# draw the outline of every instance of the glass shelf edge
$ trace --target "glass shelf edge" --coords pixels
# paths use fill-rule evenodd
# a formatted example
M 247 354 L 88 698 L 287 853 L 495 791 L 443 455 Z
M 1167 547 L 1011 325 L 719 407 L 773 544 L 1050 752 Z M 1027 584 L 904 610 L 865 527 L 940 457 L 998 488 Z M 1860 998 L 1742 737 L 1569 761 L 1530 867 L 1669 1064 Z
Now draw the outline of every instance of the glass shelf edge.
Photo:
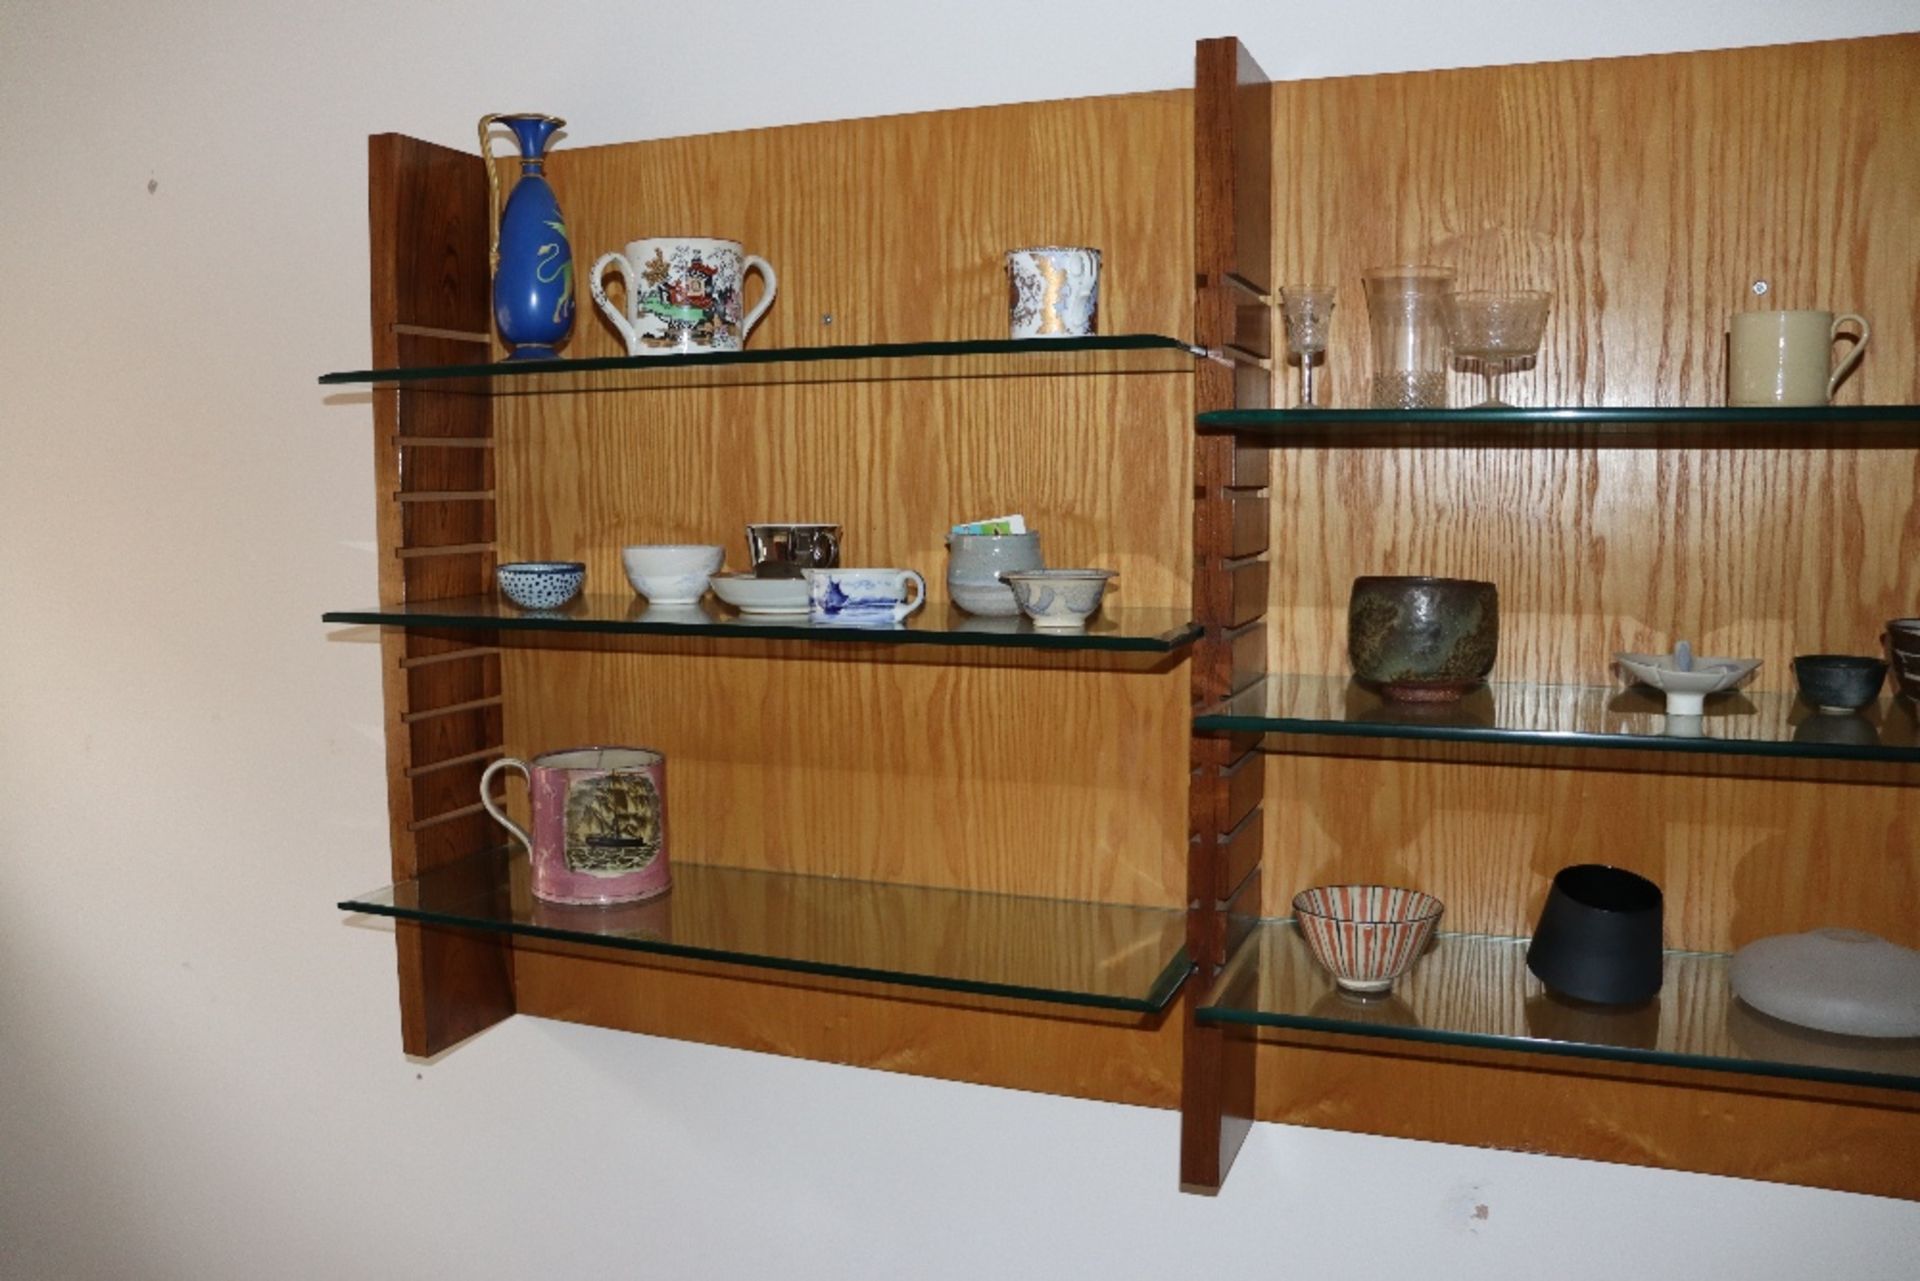
M 533 362 L 511 362 L 339 371 L 319 375 L 319 385 L 387 385 L 461 379 L 531 379 L 589 373 L 670 373 L 677 370 L 734 368 L 788 364 L 800 366 L 842 361 L 856 364 L 865 361 L 1141 351 L 1179 352 L 1200 360 L 1206 351 L 1184 340 L 1161 334 L 1124 334 L 1052 339 L 973 339 L 899 343 L 853 344 L 797 348 L 766 348 L 653 356 L 616 356 L 556 359 Z
M 1279 737 L 1372 739 L 1376 740 L 1670 753 L 1688 756 L 1738 756 L 1880 764 L 1920 764 L 1920 742 L 1863 744 L 1780 738 L 1687 737 L 1628 729 L 1613 731 L 1473 725 L 1432 725 L 1413 722 L 1269 714 L 1235 710 L 1236 704 L 1254 701 L 1276 682 L 1325 682 L 1328 687 L 1346 688 L 1352 683 L 1347 677 L 1311 677 L 1276 672 L 1192 717 L 1194 733 L 1253 733 Z M 1553 694 L 1581 693 L 1619 698 L 1640 687 L 1623 685 L 1583 686 L 1528 682 L 1496 682 L 1482 687 L 1494 692 Z M 1757 716 L 1777 700 L 1794 701 L 1795 695 L 1777 691 L 1741 691 L 1742 696 L 1761 703 L 1743 714 Z M 1882 696 L 1882 711 L 1908 715 L 1894 694 Z M 1640 708 L 1620 715 L 1652 714 Z
M 1336 408 L 1254 408 L 1205 411 L 1195 417 L 1199 426 L 1223 429 L 1275 428 L 1359 424 L 1434 425 L 1678 425 L 1697 424 L 1841 423 L 1910 422 L 1920 430 L 1920 405 L 1904 404 L 1751 407 L 1745 406 L 1577 406 L 1499 409 L 1461 408 L 1408 409 Z
M 512 631 L 742 640 L 925 645 L 1052 651 L 1175 654 L 1193 645 L 1202 635 L 1202 626 L 1193 619 L 1157 632 L 1117 632 L 1034 628 L 1012 632 L 952 630 L 907 625 L 896 629 L 809 623 L 798 614 L 791 621 L 752 623 L 717 618 L 704 623 L 583 616 L 537 617 L 508 613 L 485 615 L 452 610 L 446 613 L 430 612 L 438 601 L 393 609 L 327 610 L 319 618 L 323 624 L 470 631 Z M 1124 619 L 1129 608 L 1122 606 L 1113 615 Z
M 1920 1094 L 1920 1073 L 1902 1075 L 1863 1068 L 1798 1063 L 1758 1057 L 1740 1058 L 1676 1048 L 1658 1049 L 1430 1026 L 1388 1025 L 1356 1019 L 1351 1021 L 1314 1013 L 1252 1009 L 1241 1005 L 1213 1004 L 1213 996 L 1227 989 L 1236 964 L 1258 963 L 1262 932 L 1288 929 L 1294 918 L 1260 918 L 1227 968 L 1215 981 L 1212 994 L 1195 1006 L 1195 1018 L 1203 1023 L 1247 1027 L 1268 1027 L 1412 1042 L 1459 1049 L 1490 1050 L 1594 1061 L 1618 1062 L 1688 1071 L 1726 1072 L 1756 1078 L 1835 1084 Z M 1436 935 L 1436 942 L 1518 949 L 1529 940 L 1509 936 L 1461 933 Z M 1732 954 L 1669 949 L 1662 953 L 1664 959 L 1730 963 Z M 1844 1038 L 1858 1041 L 1863 1049 L 1878 1048 L 1877 1038 Z M 1336 990 L 1330 978 L 1320 980 L 1329 992 Z M 1814 1029 L 1795 1029 L 1811 1035 L 1825 1035 Z M 1726 1000 L 1739 1003 L 1729 990 Z
M 1350 1023 L 1308 1015 L 1271 1015 L 1225 1007 L 1196 1006 L 1195 1017 L 1204 1023 L 1279 1028 L 1405 1041 L 1462 1049 L 1491 1050 L 1593 1061 L 1618 1062 L 1688 1071 L 1718 1071 L 1766 1079 L 1784 1079 L 1920 1093 L 1920 1079 L 1845 1069 L 1812 1069 L 1774 1063 L 1691 1055 L 1688 1062 L 1678 1064 L 1669 1057 L 1633 1049 L 1573 1042 L 1537 1041 L 1486 1034 L 1453 1033 L 1432 1028 L 1390 1028 L 1359 1022 Z
M 1184 944 L 1176 946 L 1142 995 L 1136 997 L 928 973 L 917 974 L 837 961 L 819 961 L 622 935 L 599 934 L 555 925 L 379 901 L 377 896 L 397 889 L 391 885 L 335 903 L 336 910 L 438 926 L 473 930 L 512 937 L 529 937 L 618 952 L 655 955 L 789 973 L 877 983 L 889 987 L 931 990 L 1153 1016 L 1165 1011 L 1196 971 Z M 1056 907 L 1114 908 L 1184 919 L 1183 909 L 1056 899 L 1038 895 L 1007 894 L 961 889 L 939 890 L 911 885 L 898 888 Z M 863 879 L 784 873 L 706 864 L 688 864 L 692 867 L 798 883 L 833 883 L 854 887 L 888 888 L 892 883 Z M 463 863 L 512 862 L 515 857 L 502 847 L 472 855 Z

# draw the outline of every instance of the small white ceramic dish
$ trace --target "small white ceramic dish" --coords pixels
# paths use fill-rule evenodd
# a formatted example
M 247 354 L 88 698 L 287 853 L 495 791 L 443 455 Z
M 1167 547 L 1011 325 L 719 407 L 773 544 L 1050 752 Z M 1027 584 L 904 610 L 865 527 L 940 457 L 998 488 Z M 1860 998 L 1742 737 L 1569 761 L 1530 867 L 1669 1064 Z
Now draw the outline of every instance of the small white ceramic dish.
M 622 563 L 629 581 L 636 591 L 654 605 L 689 605 L 697 603 L 707 590 L 711 575 L 718 571 L 724 558 L 724 549 L 716 545 L 635 545 L 622 548 Z
M 1683 669 L 1682 657 L 1672 654 L 1659 655 L 1616 653 L 1614 659 L 1637 682 L 1659 689 L 1665 693 L 1667 714 L 1684 716 L 1701 715 L 1706 695 L 1733 688 L 1761 665 L 1761 660 L 1712 657 L 1693 657 L 1690 669 Z
M 750 573 L 728 573 L 714 576 L 711 581 L 712 589 L 721 600 L 747 614 L 768 615 L 809 614 L 811 606 L 808 582 L 803 578 L 759 578 Z
M 1901 947 L 1869 932 L 1825 927 L 1800 934 L 1779 935 L 1756 940 L 1734 954 L 1728 978 L 1734 993 L 1753 1008 L 1784 1021 L 1829 1032 L 1865 1037 L 1900 1038 L 1920 1036 L 1920 951 Z
M 1117 572 L 1104 569 L 1041 569 L 1024 571 L 1001 571 L 997 576 L 1012 589 L 1017 603 L 1036 628 L 1065 630 L 1081 628 L 1100 607 L 1109 581 L 1117 576 Z

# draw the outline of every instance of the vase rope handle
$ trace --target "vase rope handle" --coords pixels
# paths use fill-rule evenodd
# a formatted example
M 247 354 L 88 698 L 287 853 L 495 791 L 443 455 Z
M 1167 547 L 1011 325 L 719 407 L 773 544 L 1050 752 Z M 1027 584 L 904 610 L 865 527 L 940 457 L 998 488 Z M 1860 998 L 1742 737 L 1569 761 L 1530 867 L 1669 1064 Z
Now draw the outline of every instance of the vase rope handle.
M 492 113 L 481 116 L 478 126 L 479 145 L 481 157 L 486 170 L 489 189 L 489 275 L 490 281 L 497 273 L 499 258 L 499 224 L 500 206 L 498 177 L 490 147 L 490 132 L 494 123 L 501 118 L 499 114 Z
M 487 172 L 489 191 L 489 272 L 490 280 L 497 272 L 499 260 L 500 201 L 499 182 L 496 162 L 490 148 L 490 136 L 493 125 L 503 120 L 536 119 L 551 122 L 555 128 L 564 128 L 565 121 L 557 117 L 534 113 L 489 113 L 481 117 L 478 124 L 478 134 L 480 154 Z

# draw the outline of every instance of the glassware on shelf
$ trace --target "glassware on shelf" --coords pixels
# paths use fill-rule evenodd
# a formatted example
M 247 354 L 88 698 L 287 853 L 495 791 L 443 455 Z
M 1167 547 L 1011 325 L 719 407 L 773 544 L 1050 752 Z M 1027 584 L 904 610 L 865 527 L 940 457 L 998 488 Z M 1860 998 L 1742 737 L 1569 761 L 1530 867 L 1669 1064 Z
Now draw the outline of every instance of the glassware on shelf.
M 1517 408 L 1498 397 L 1498 380 L 1510 367 L 1536 357 L 1551 304 L 1551 293 L 1538 290 L 1512 291 L 1463 291 L 1453 295 L 1448 322 L 1454 356 L 1475 360 L 1485 381 L 1486 398 L 1474 408 Z
M 1335 287 L 1330 285 L 1297 284 L 1284 286 L 1281 291 L 1281 302 L 1287 347 L 1290 357 L 1299 364 L 1301 372 L 1299 408 L 1313 408 L 1318 404 L 1315 392 L 1315 366 L 1324 362 L 1332 314 L 1335 306 Z
M 1447 399 L 1447 372 L 1450 360 L 1448 317 L 1455 273 L 1452 268 L 1429 266 L 1398 266 L 1371 269 L 1363 273 L 1372 337 L 1372 369 L 1369 401 L 1373 408 L 1400 409 L 1446 408 Z

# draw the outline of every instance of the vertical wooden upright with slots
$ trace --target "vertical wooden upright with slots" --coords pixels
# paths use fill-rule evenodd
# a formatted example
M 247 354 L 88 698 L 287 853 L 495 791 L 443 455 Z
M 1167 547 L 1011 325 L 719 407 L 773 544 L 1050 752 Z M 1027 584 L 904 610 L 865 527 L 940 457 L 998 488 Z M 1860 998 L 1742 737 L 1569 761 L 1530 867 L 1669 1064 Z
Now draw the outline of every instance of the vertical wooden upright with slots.
M 481 159 L 393 134 L 369 139 L 373 357 L 378 368 L 471 362 L 489 352 L 487 184 Z M 400 881 L 457 861 L 491 842 L 477 798 L 478 773 L 502 750 L 502 697 L 497 639 L 488 633 L 443 634 L 384 628 L 381 641 L 393 876 Z M 468 595 L 490 588 L 495 558 L 494 468 L 491 402 L 486 396 L 387 386 L 373 391 L 380 603 L 391 605 Z M 435 1054 L 514 1012 L 509 949 L 500 937 L 400 921 L 396 927 L 403 1046 L 411 1055 Z
M 1210 353 L 1195 374 L 1195 412 L 1269 405 L 1273 354 L 1271 248 L 1265 219 L 1271 198 L 1270 102 L 1264 74 L 1236 39 L 1203 40 L 1197 48 L 1194 113 L 1195 187 L 1195 342 Z M 1231 435 L 1194 436 L 1194 610 L 1206 632 L 1191 661 L 1194 706 L 1212 706 L 1266 671 L 1265 613 L 1268 590 L 1268 454 L 1240 447 Z M 1189 946 L 1201 979 L 1189 987 L 1189 1004 L 1204 996 L 1231 949 L 1236 922 L 1260 915 L 1264 767 L 1255 739 L 1197 735 L 1193 740 Z M 1189 1008 L 1185 1049 L 1181 1185 L 1197 1192 L 1218 1190 L 1252 1119 L 1252 1057 L 1218 1029 L 1195 1022 Z

